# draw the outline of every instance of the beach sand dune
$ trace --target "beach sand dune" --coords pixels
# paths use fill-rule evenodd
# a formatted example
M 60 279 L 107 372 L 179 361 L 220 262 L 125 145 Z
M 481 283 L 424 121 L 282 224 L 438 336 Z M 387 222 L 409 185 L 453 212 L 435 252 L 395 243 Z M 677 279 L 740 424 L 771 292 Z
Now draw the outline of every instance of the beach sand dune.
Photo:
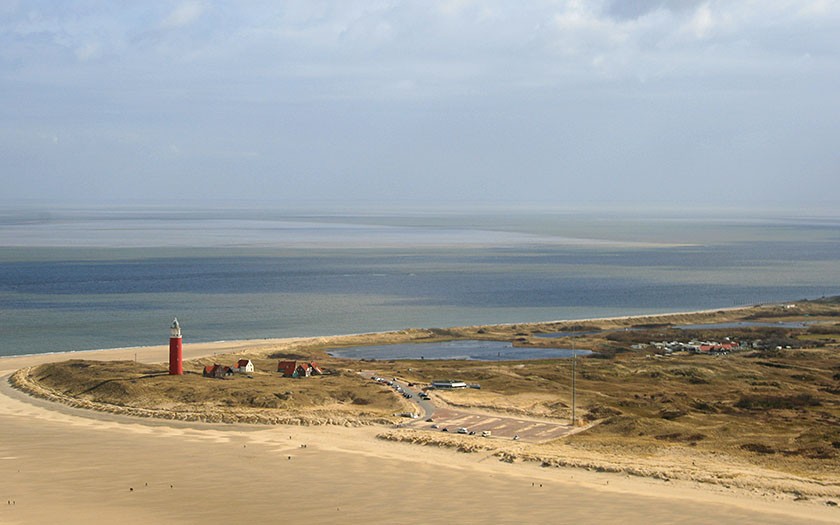
M 222 425 L 151 420 L 76 410 L 31 398 L 8 387 L 7 378 L 13 369 L 68 357 L 55 355 L 0 359 L 0 430 L 0 523 L 280 523 L 606 523 L 673 523 L 762 524 L 837 523 L 840 511 L 828 506 L 675 482 L 499 461 L 496 457 L 376 440 L 377 428 Z M 131 359 L 136 351 L 146 361 L 165 354 L 162 348 L 90 352 L 98 359 Z M 189 356 L 234 351 L 248 342 L 191 345 Z

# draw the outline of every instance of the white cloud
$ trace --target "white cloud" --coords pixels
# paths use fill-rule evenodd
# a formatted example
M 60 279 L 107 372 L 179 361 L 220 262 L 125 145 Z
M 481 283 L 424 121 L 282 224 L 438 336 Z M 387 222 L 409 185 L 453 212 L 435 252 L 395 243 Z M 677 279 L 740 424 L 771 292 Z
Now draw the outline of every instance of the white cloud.
M 83 62 L 97 58 L 101 55 L 101 49 L 98 43 L 87 43 L 76 48 L 75 52 L 76 56 L 79 60 Z
M 708 4 L 702 4 L 696 11 L 688 24 L 688 29 L 696 38 L 701 39 L 705 38 L 710 33 L 714 26 L 714 22 L 711 11 Z
M 180 5 L 166 16 L 161 23 L 161 27 L 168 28 L 175 28 L 189 25 L 200 17 L 204 11 L 203 5 L 199 2 L 191 1 Z

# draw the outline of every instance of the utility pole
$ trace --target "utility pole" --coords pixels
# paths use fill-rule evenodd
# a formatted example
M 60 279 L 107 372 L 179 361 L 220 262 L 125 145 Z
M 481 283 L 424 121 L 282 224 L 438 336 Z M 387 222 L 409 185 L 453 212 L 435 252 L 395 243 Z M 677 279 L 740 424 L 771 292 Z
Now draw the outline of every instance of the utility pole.
M 572 378 L 572 405 L 571 409 L 572 419 L 572 426 L 576 426 L 576 352 L 573 348 L 573 355 Z
M 576 351 L 575 347 L 574 334 L 572 338 L 573 365 L 572 366 L 572 392 L 571 411 L 572 427 L 576 426 Z

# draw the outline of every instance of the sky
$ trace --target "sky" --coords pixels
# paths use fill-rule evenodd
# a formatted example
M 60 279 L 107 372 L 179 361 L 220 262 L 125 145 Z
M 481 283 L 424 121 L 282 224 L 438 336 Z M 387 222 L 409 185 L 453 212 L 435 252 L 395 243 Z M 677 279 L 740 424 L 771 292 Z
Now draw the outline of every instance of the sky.
M 0 204 L 40 203 L 97 205 L 256 202 L 272 205 L 295 202 L 406 203 L 485 203 L 618 206 L 835 206 L 840 199 L 840 3 L 830 0 L 611 0 L 223 1 L 0 0 Z

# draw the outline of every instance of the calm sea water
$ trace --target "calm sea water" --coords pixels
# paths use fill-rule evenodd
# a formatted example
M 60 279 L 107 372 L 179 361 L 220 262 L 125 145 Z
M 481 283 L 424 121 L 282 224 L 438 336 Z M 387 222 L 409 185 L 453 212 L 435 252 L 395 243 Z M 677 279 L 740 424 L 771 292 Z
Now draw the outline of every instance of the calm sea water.
M 0 213 L 0 355 L 8 355 L 161 344 L 168 341 L 168 326 L 175 315 L 180 319 L 186 342 L 355 333 L 408 328 L 557 320 L 712 308 L 840 295 L 840 222 L 836 219 L 721 219 L 647 218 L 549 213 L 297 214 L 243 211 L 164 213 L 155 210 L 7 211 Z

